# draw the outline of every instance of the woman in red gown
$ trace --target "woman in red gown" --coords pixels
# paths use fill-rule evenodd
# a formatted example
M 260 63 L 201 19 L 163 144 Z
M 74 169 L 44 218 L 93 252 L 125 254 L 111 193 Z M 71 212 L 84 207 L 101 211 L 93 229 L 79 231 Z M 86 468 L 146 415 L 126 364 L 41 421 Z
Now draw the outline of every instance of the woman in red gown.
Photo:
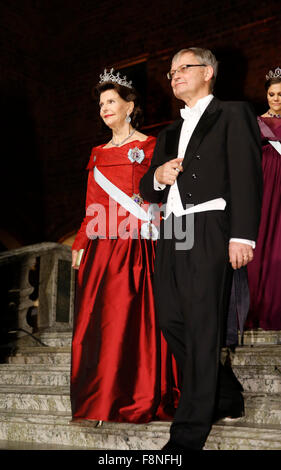
M 281 269 L 281 142 L 281 70 L 278 66 L 274 71 L 269 72 L 265 86 L 268 100 L 269 110 L 258 119 L 261 133 L 263 148 L 263 155 L 262 159 L 264 184 L 263 193 L 263 201 L 259 234 L 256 246 L 254 260 L 248 264 L 248 277 L 250 297 L 250 309 L 245 327 L 249 329 L 258 328 L 265 330 L 281 330 L 281 291 L 280 287 Z
M 73 268 L 78 269 L 72 346 L 71 397 L 73 419 L 140 423 L 155 420 L 171 420 L 178 400 L 178 393 L 175 363 L 169 352 L 156 321 L 152 285 L 156 228 L 150 221 L 148 205 L 144 204 L 139 195 L 139 181 L 149 167 L 156 139 L 145 135 L 135 129 L 140 123 L 141 111 L 138 105 L 136 93 L 129 82 L 112 71 L 103 74 L 97 89 L 100 102 L 100 115 L 104 122 L 112 131 L 112 139 L 108 143 L 93 148 L 87 169 L 89 170 L 86 202 L 86 215 L 72 247 Z M 79 268 L 77 262 L 81 249 L 84 250 Z

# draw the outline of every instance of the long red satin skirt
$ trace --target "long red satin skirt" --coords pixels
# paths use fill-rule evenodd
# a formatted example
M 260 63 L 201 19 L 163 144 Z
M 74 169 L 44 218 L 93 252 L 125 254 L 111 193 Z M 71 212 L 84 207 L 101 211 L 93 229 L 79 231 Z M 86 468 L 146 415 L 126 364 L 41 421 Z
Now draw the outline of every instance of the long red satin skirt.
M 179 395 L 177 373 L 175 361 L 167 349 L 167 344 L 159 329 L 155 315 L 152 281 L 155 252 L 155 245 L 151 240 L 135 239 L 122 240 L 97 239 L 89 242 L 85 250 L 77 276 L 74 327 L 72 347 L 71 396 L 73 418 L 79 418 L 119 422 L 145 423 L 154 420 L 171 420 L 178 403 Z

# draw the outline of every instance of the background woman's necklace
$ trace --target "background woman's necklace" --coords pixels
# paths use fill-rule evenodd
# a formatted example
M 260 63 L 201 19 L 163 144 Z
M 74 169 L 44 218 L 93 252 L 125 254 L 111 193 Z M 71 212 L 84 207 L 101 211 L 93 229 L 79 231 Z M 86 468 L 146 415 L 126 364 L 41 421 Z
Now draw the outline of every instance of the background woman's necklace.
M 110 143 L 114 146 L 118 147 L 122 145 L 134 134 L 135 130 L 134 128 L 130 133 L 124 140 L 119 143 L 115 143 L 112 137 L 112 139 L 111 139 Z
M 269 111 L 266 113 L 271 117 L 275 117 L 279 119 L 281 118 L 281 114 L 274 114 Z

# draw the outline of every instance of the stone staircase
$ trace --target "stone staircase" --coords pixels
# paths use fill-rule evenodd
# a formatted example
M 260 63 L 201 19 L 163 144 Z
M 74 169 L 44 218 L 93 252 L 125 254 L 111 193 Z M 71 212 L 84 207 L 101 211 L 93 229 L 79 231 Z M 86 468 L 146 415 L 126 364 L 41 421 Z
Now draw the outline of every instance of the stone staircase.
M 95 427 L 96 422 L 71 423 L 71 412 L 69 390 L 71 333 L 44 333 L 39 338 L 46 346 L 40 345 L 33 341 L 32 345 L 24 342 L 7 358 L 7 362 L 0 365 L 0 448 L 81 449 L 131 450 L 159 450 L 168 439 L 170 423 L 160 422 L 139 425 L 129 424 L 104 423 L 102 427 Z M 221 421 L 214 425 L 205 447 L 208 450 L 281 450 L 281 334 L 277 332 L 258 332 L 245 332 L 244 339 L 244 346 L 238 346 L 234 352 L 223 350 L 223 357 L 228 357 L 232 364 L 235 373 L 243 385 L 245 400 L 245 417 L 232 421 Z

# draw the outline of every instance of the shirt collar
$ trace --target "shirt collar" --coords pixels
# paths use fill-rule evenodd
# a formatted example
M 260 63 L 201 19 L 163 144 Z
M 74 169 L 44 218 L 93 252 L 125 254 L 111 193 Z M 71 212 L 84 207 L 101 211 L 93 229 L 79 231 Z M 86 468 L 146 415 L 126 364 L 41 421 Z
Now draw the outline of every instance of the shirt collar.
M 180 111 L 183 118 L 186 113 L 193 113 L 193 112 L 202 116 L 202 115 L 209 104 L 214 97 L 213 93 L 208 95 L 198 100 L 195 105 L 191 108 L 186 105 L 185 104 L 185 108 L 181 109 Z

